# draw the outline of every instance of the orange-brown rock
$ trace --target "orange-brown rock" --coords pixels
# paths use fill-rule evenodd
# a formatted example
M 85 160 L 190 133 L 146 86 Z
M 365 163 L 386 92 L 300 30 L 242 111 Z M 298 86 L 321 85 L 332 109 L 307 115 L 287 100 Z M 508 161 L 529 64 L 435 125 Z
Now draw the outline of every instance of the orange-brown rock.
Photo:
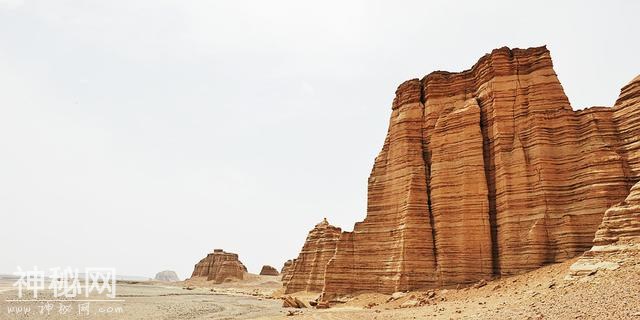
M 279 275 L 279 272 L 273 267 L 268 265 L 264 265 L 261 270 L 260 273 L 260 275 L 277 276 Z
M 576 111 L 572 109 L 553 68 L 549 51 L 544 47 L 525 49 L 499 48 L 482 58 L 469 70 L 457 73 L 435 71 L 421 79 L 409 80 L 399 86 L 393 103 L 388 133 L 369 178 L 366 220 L 355 224 L 354 231 L 342 233 L 336 245 L 336 252 L 325 268 L 323 300 L 334 296 L 366 291 L 389 293 L 429 287 L 471 283 L 496 275 L 513 274 L 533 269 L 545 264 L 565 260 L 589 249 L 606 209 L 625 198 L 631 186 L 640 179 L 640 111 L 638 77 L 625 87 L 613 108 L 597 107 Z
M 640 251 L 640 182 L 638 182 L 632 188 L 630 193 L 624 201 L 613 206 L 606 211 L 601 224 L 596 233 L 594 241 L 594 245 L 589 251 L 585 252 L 581 258 L 570 267 L 570 272 L 567 279 L 572 279 L 581 277 L 587 275 L 591 275 L 599 270 L 616 270 L 619 266 L 619 262 L 624 260 L 624 255 L 630 253 Z
M 310 231 L 301 251 L 295 262 L 291 265 L 288 278 L 283 280 L 285 288 L 285 293 L 290 293 L 300 291 L 314 291 L 319 292 L 323 290 L 325 269 L 330 258 L 333 258 L 336 248 L 336 244 L 341 233 L 341 229 L 330 225 L 325 218 Z
M 286 286 L 286 285 L 290 279 L 291 279 L 293 266 L 296 260 L 297 259 L 290 259 L 286 261 L 281 269 L 280 273 L 281 275 L 281 282 L 282 280 L 284 286 Z
M 632 188 L 630 193 L 624 201 L 608 209 L 605 213 L 602 222 L 597 231 L 593 242 L 595 246 L 601 246 L 619 243 L 635 243 L 640 244 L 640 182 L 638 182 Z
M 224 252 L 222 249 L 215 249 L 213 253 L 209 253 L 208 255 L 195 265 L 191 278 L 206 278 L 207 281 L 212 281 L 215 283 L 220 283 L 235 280 L 242 280 L 247 270 L 245 266 L 239 260 L 237 254 Z

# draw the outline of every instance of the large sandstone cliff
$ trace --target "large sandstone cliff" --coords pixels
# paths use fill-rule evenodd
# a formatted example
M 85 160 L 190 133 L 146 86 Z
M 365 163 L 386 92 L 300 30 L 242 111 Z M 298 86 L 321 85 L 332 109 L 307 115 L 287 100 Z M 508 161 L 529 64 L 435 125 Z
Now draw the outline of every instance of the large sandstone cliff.
M 336 244 L 341 233 L 341 229 L 330 225 L 325 218 L 323 221 L 319 223 L 310 231 L 301 251 L 298 257 L 291 262 L 288 267 L 285 263 L 286 270 L 283 270 L 283 281 L 285 288 L 285 293 L 290 293 L 300 291 L 321 291 L 324 285 L 324 279 L 325 269 L 330 258 L 334 256 L 336 248 Z
M 524 49 L 497 49 L 482 58 L 469 70 L 457 73 L 439 71 L 401 84 L 394 99 L 388 133 L 369 178 L 367 215 L 364 221 L 356 223 L 353 232 L 343 232 L 335 245 L 336 249 L 324 272 L 324 299 L 362 291 L 391 292 L 472 282 L 495 275 L 514 274 L 535 268 L 547 263 L 562 261 L 589 249 L 606 209 L 624 199 L 633 184 L 640 180 L 640 77 L 625 87 L 613 108 L 597 107 L 576 111 L 572 109 L 552 66 L 550 54 L 546 47 Z M 316 279 L 313 289 L 319 286 L 320 273 L 306 276 Z
M 212 281 L 215 283 L 220 283 L 233 280 L 242 280 L 247 270 L 245 266 L 239 260 L 237 254 L 224 252 L 222 249 L 215 249 L 213 253 L 209 253 L 206 257 L 201 260 L 194 266 L 194 270 L 190 279 L 199 278 L 204 278 L 208 281 Z

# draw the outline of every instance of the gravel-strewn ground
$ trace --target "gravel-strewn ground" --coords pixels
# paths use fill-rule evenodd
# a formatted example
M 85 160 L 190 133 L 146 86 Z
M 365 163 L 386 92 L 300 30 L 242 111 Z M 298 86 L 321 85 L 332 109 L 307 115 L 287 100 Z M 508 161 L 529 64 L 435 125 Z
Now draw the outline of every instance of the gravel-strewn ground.
M 9 314 L 6 309 L 14 304 L 4 300 L 16 298 L 16 293 L 9 280 L 0 281 L 0 319 L 334 319 L 509 319 L 631 319 L 640 320 L 640 255 L 637 250 L 613 255 L 608 259 L 621 265 L 619 269 L 611 271 L 600 271 L 577 280 L 565 280 L 570 266 L 576 259 L 544 267 L 526 274 L 493 280 L 481 287 L 443 290 L 436 290 L 432 298 L 425 292 L 411 292 L 396 300 L 388 302 L 390 295 L 366 294 L 356 296 L 346 303 L 322 310 L 310 309 L 283 309 L 280 300 L 266 298 L 273 293 L 277 295 L 280 284 L 275 277 L 252 276 L 242 282 L 213 285 L 205 283 L 180 283 L 171 285 L 154 282 L 122 283 L 118 285 L 118 297 L 126 301 L 119 303 L 91 303 L 92 314 L 86 318 L 77 314 L 78 303 L 73 303 L 73 314 L 59 315 L 57 305 L 49 316 L 40 315 L 38 304 L 31 304 L 32 310 L 29 316 Z M 407 308 L 400 307 L 417 298 L 423 298 L 427 305 Z M 122 306 L 123 312 L 99 313 L 100 307 Z M 316 298 L 317 293 L 299 293 L 300 298 L 306 301 Z

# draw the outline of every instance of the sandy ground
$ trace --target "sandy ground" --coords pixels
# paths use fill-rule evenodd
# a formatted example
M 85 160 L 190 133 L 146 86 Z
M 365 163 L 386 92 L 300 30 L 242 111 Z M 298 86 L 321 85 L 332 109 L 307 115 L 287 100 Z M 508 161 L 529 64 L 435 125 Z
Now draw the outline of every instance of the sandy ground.
M 402 298 L 388 302 L 390 295 L 370 294 L 358 295 L 346 303 L 324 310 L 303 309 L 291 319 L 472 319 L 633 319 L 640 320 L 640 254 L 635 251 L 609 256 L 609 260 L 619 263 L 620 268 L 613 271 L 599 271 L 592 275 L 583 277 L 577 280 L 566 280 L 570 267 L 578 258 L 566 262 L 547 266 L 525 274 L 493 280 L 479 288 L 435 290 L 435 296 L 424 306 L 404 308 L 400 307 L 408 301 L 427 296 L 427 292 L 409 292 Z M 300 296 L 307 299 L 316 295 L 302 292 Z M 283 319 L 281 315 L 267 319 Z
M 9 281 L 0 282 L 0 295 L 2 306 L 0 319 L 241 319 L 467 319 L 640 319 L 640 253 L 628 252 L 609 257 L 621 266 L 617 270 L 603 271 L 575 280 L 566 280 L 570 266 L 576 259 L 544 267 L 526 274 L 496 279 L 479 288 L 467 288 L 436 290 L 431 294 L 427 291 L 409 292 L 397 300 L 389 301 L 390 296 L 381 294 L 361 294 L 334 305 L 329 309 L 294 309 L 281 307 L 281 300 L 272 298 L 281 296 L 281 284 L 276 277 L 259 276 L 251 275 L 242 281 L 215 285 L 201 281 L 169 284 L 156 282 L 120 283 L 118 287 L 118 297 L 126 301 L 119 303 L 92 304 L 92 313 L 89 317 L 60 315 L 55 308 L 49 316 L 41 316 L 37 307 L 32 307 L 32 314 L 28 317 L 7 314 L 7 299 L 13 299 L 16 294 Z M 318 293 L 303 292 L 294 294 L 305 302 L 316 298 Z M 123 311 L 119 313 L 100 313 L 100 307 L 121 306 Z M 425 305 L 407 308 L 408 302 L 423 299 Z M 77 303 L 72 303 L 76 312 Z
M 228 292 L 222 293 L 212 292 L 210 288 L 194 288 L 190 290 L 184 289 L 181 284 L 166 284 L 155 282 L 124 283 L 120 281 L 117 285 L 117 300 L 125 301 L 90 302 L 90 315 L 79 314 L 80 305 L 85 302 L 51 302 L 53 309 L 48 312 L 40 313 L 46 302 L 7 302 L 6 300 L 17 299 L 17 293 L 12 286 L 14 280 L 2 280 L 0 284 L 0 319 L 167 319 L 253 319 L 258 317 L 282 315 L 286 313 L 279 300 L 266 299 L 259 297 Z M 23 314 L 9 313 L 9 307 L 30 307 L 31 311 L 27 315 Z M 60 303 L 71 306 L 70 312 L 66 314 L 59 314 Z M 39 294 L 38 299 L 52 299 L 51 291 Z

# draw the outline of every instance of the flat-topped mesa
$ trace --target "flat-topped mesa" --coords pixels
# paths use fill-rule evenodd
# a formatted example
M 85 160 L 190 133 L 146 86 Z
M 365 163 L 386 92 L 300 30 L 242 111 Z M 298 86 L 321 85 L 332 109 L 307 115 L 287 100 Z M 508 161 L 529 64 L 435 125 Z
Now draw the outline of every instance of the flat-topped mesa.
M 283 281 L 285 288 L 285 293 L 289 293 L 301 291 L 310 291 L 321 292 L 324 285 L 324 276 L 327 263 L 334 255 L 337 241 L 341 233 L 341 229 L 330 225 L 325 218 L 310 231 L 301 251 L 289 269 L 287 279 L 283 277 Z
M 554 71 L 549 51 L 544 47 L 525 49 L 499 48 L 481 58 L 471 69 L 456 73 L 437 71 L 422 78 L 406 81 L 399 86 L 393 102 L 388 132 L 381 151 L 376 158 L 368 183 L 367 217 L 356 224 L 353 232 L 343 233 L 336 245 L 336 253 L 326 267 L 323 300 L 329 300 L 336 296 L 369 291 L 387 293 L 440 286 L 472 283 L 491 276 L 520 273 L 553 262 L 563 261 L 589 249 L 605 210 L 626 197 L 632 184 L 640 179 L 640 109 L 637 80 L 625 87 L 614 108 L 593 108 L 574 112 Z
M 206 278 L 207 281 L 212 281 L 215 283 L 219 283 L 236 280 L 242 280 L 247 270 L 245 266 L 239 260 L 237 254 L 224 252 L 222 249 L 215 249 L 213 253 L 209 253 L 208 255 L 195 265 L 191 278 Z

